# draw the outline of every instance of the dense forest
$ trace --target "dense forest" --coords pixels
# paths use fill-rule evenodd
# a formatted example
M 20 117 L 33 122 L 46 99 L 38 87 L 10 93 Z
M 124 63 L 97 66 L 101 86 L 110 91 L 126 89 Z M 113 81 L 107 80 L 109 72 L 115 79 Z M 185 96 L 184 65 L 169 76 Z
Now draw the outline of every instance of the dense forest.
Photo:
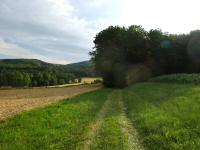
M 6 86 L 21 87 L 28 86 L 26 87 L 39 86 L 46 86 L 53 85 L 71 83 L 76 82 L 78 81 L 74 79 L 79 79 L 79 82 L 81 77 L 90 76 L 94 76 L 93 66 L 91 62 L 89 61 L 65 65 L 57 65 L 43 62 L 43 61 L 32 59 L 7 59 L 3 60 L 0 60 L 0 86 Z
M 95 63 L 95 67 L 97 71 L 101 74 L 104 80 L 104 85 L 111 87 L 124 87 L 135 82 L 142 81 L 149 79 L 150 77 L 164 74 L 183 73 L 191 73 L 200 72 L 200 30 L 191 31 L 189 34 L 171 34 L 163 32 L 159 29 L 151 29 L 150 31 L 146 31 L 142 26 L 133 25 L 127 28 L 116 26 L 111 26 L 97 34 L 94 41 L 95 46 L 93 51 L 89 54 L 92 56 L 92 59 Z

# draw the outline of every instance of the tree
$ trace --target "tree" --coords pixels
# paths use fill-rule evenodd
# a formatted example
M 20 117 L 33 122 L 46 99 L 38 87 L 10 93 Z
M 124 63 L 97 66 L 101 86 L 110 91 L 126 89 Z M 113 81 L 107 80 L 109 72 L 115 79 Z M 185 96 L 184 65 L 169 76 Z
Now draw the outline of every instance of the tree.
M 117 26 L 113 27 L 114 26 L 111 26 L 106 29 L 102 31 L 96 36 L 94 41 L 95 45 L 94 49 L 96 50 L 90 53 L 92 59 L 95 63 L 96 70 L 100 73 L 104 80 L 104 85 L 111 87 L 115 86 L 116 87 L 121 87 L 126 86 L 126 77 L 128 69 L 128 68 L 132 68 L 128 65 L 131 65 L 135 63 L 143 63 L 148 60 L 151 55 L 149 46 L 148 41 L 148 32 L 144 30 L 141 26 L 131 26 L 128 28 L 121 27 Z M 125 75 L 119 75 L 119 73 L 123 74 Z
M 129 84 L 128 80 L 133 81 L 139 81 L 147 79 L 153 75 L 154 76 L 162 74 L 178 73 L 187 72 L 200 72 L 200 30 L 193 31 L 189 34 L 172 34 L 164 33 L 159 29 L 152 29 L 148 32 L 144 30 L 141 26 L 133 25 L 127 28 L 116 26 L 115 27 L 111 26 L 97 34 L 94 41 L 95 46 L 93 51 L 90 54 L 95 64 L 95 68 L 102 76 L 104 80 L 104 85 L 111 87 L 123 87 Z
M 150 57 L 151 53 L 149 48 L 150 48 L 148 41 L 148 32 L 144 30 L 141 26 L 140 26 L 133 25 L 129 27 L 127 31 L 126 49 L 126 61 L 128 61 L 134 63 L 143 62 L 147 60 Z

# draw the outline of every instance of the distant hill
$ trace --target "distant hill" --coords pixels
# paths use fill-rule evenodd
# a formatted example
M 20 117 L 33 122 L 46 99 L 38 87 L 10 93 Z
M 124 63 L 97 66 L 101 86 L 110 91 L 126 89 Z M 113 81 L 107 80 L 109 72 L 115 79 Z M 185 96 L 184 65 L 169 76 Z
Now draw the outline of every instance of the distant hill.
M 49 66 L 49 64 L 45 62 L 35 59 L 0 59 L 0 67 L 3 68 L 1 67 L 6 68 L 14 68 L 18 69 L 17 68 L 19 69 L 22 68 L 20 69 L 25 68 L 34 68 L 45 67 Z
M 88 77 L 95 76 L 93 64 L 89 61 L 85 61 L 66 65 L 62 65 L 47 63 L 40 60 L 34 59 L 4 59 L 0 60 L 0 87 L 9 86 L 17 87 L 30 86 L 47 86 L 51 85 L 64 84 L 77 82 L 77 78 L 80 82 L 80 77 Z
M 84 61 L 82 62 L 74 63 L 66 65 L 65 66 L 66 70 L 69 70 L 67 71 L 72 72 L 76 74 L 82 74 L 84 76 L 85 73 L 85 76 L 95 76 L 94 67 L 93 63 L 90 61 Z
M 64 72 L 68 72 L 76 74 L 78 76 L 93 76 L 95 75 L 92 62 L 90 61 L 86 61 L 75 63 L 65 65 L 53 64 L 44 62 L 40 60 L 34 59 L 0 59 L 0 72 L 2 69 L 15 70 L 21 70 L 27 72 L 25 71 L 32 70 L 61 70 Z
M 65 66 L 70 68 L 74 67 L 88 67 L 89 65 L 89 67 L 93 66 L 92 62 L 90 61 L 84 61 L 76 63 L 68 64 Z

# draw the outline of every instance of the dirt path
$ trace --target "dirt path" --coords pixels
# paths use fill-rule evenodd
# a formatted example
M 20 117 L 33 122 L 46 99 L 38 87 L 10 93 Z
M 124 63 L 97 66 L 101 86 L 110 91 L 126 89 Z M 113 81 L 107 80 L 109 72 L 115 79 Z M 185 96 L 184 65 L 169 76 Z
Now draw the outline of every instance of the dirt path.
M 0 120 L 2 120 L 20 113 L 20 112 L 29 110 L 38 107 L 44 106 L 63 99 L 70 98 L 79 94 L 95 90 L 101 88 L 101 85 L 83 85 L 81 86 L 77 86 L 61 88 L 43 88 L 23 89 L 18 89 L 0 90 Z

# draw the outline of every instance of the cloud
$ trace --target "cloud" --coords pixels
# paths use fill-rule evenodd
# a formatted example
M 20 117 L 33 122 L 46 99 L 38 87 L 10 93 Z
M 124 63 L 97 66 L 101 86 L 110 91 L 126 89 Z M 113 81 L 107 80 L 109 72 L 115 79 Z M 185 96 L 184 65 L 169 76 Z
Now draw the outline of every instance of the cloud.
M 14 44 L 8 43 L 5 41 L 1 39 L 0 40 L 0 54 L 5 57 L 8 56 L 11 58 L 22 58 L 35 59 L 35 58 L 46 61 L 47 62 L 61 64 L 68 64 L 69 62 L 63 59 L 64 60 L 57 59 L 59 58 L 46 57 L 43 55 L 38 54 L 33 51 L 30 51 L 32 50 L 22 48 Z
M 179 33 L 188 32 L 194 29 L 198 29 L 200 25 L 200 21 L 198 21 L 200 17 L 199 8 L 198 10 L 199 2 L 196 0 L 171 0 L 164 2 L 157 0 L 145 1 L 147 0 L 67 0 L 19 0 L 15 1 L 11 0 L 1 0 L 0 5 L 0 37 L 1 41 L 0 58 L 9 58 L 18 57 L 32 58 L 33 56 L 37 59 L 41 59 L 47 61 L 55 63 L 66 63 L 82 61 L 90 58 L 88 52 L 93 48 L 93 40 L 96 34 L 97 33 L 110 25 L 123 25 L 128 26 L 133 24 L 142 25 L 145 29 L 156 28 L 160 28 L 164 31 Z M 4 49 L 10 49 L 8 52 Z
M 90 20 L 88 21 L 75 15 L 75 10 L 68 0 L 33 0 L 35 1 L 20 0 L 16 3 L 11 0 L 2 0 L 0 4 L 0 37 L 11 44 L 17 46 L 12 50 L 22 57 L 29 57 L 28 54 L 24 56 L 19 50 L 22 49 L 25 51 L 34 51 L 36 54 L 45 56 L 45 57 L 39 57 L 35 55 L 34 56 L 43 60 L 46 57 L 55 58 L 51 60 L 63 59 L 62 62 L 66 60 L 69 62 L 75 62 L 84 60 L 89 59 L 88 53 L 92 47 L 92 39 L 96 33 L 95 28 L 91 28 Z M 7 54 L 1 45 L 0 53 L 5 55 L 12 56 Z M 5 42 L 4 47 L 5 49 Z M 55 57 L 56 55 L 57 59 Z
M 126 25 L 137 24 L 141 25 L 146 29 L 156 28 L 160 28 L 165 31 L 172 33 L 187 33 L 191 31 L 192 30 L 198 29 L 200 25 L 200 22 L 198 18 L 200 17 L 200 12 L 198 7 L 200 3 L 199 1 L 195 0 L 170 0 L 166 1 L 156 0 L 123 0 L 121 13 L 120 18 L 120 24 Z

